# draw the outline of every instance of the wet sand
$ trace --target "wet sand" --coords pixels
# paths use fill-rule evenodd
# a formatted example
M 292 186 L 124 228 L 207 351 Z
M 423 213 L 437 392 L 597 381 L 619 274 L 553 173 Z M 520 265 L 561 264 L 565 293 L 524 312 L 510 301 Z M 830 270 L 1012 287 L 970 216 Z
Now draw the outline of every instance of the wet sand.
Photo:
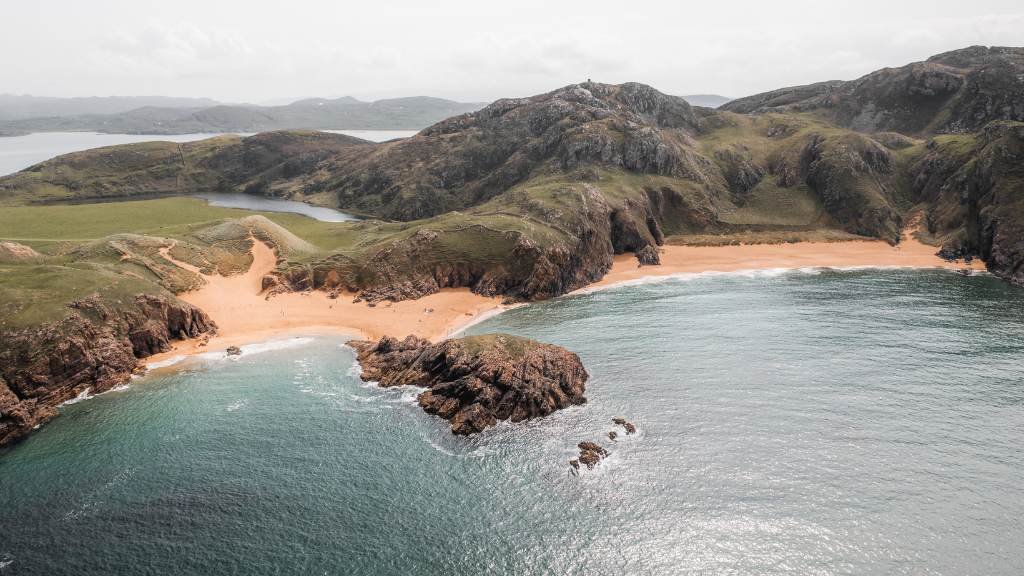
M 272 248 L 254 241 L 254 262 L 247 273 L 233 276 L 204 276 L 206 284 L 198 290 L 179 295 L 181 299 L 206 311 L 219 327 L 218 334 L 202 347 L 199 340 L 178 343 L 173 350 L 150 357 L 147 364 L 164 363 L 179 356 L 268 340 L 288 335 L 342 334 L 372 339 L 387 335 L 402 337 L 411 334 L 435 340 L 450 336 L 469 325 L 509 308 L 500 304 L 500 300 L 473 294 L 467 289 L 448 289 L 416 300 L 393 303 L 387 302 L 371 307 L 364 303 L 353 303 L 354 294 L 342 293 L 334 300 L 324 292 L 290 293 L 267 298 L 260 294 L 262 278 L 275 267 L 276 258 Z M 973 269 L 984 270 L 981 261 L 950 263 L 935 255 L 936 249 L 907 236 L 897 248 L 880 241 L 819 242 L 702 247 L 688 246 L 666 246 L 662 248 L 661 265 L 639 267 L 633 254 L 616 255 L 612 268 L 603 279 L 576 292 L 590 291 L 651 277 L 691 273 L 773 269 L 880 267 Z M 169 261 L 197 273 L 198 269 L 170 257 L 168 248 L 160 252 Z

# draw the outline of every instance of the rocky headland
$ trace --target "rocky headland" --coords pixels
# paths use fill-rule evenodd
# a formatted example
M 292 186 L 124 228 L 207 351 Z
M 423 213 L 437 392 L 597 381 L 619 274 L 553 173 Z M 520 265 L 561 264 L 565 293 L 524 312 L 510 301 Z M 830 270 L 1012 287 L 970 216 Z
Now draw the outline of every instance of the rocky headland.
M 453 434 L 466 435 L 480 432 L 502 420 L 517 422 L 549 415 L 557 410 L 585 403 L 585 385 L 588 375 L 577 355 L 557 346 L 503 334 L 495 334 L 446 340 L 436 343 L 411 336 L 403 340 L 387 337 L 375 341 L 352 341 L 347 343 L 356 350 L 363 381 L 374 381 L 383 387 L 410 385 L 426 388 L 418 397 L 419 405 L 427 412 L 449 420 Z
M 140 359 L 170 349 L 172 341 L 192 338 L 215 331 L 215 325 L 205 313 L 169 295 L 142 294 L 126 300 L 114 301 L 95 296 L 71 303 L 68 314 L 60 320 L 3 332 L 3 344 L 0 348 L 0 445 L 25 435 L 41 424 L 57 415 L 56 406 L 85 392 L 100 393 L 125 383 L 141 366 Z

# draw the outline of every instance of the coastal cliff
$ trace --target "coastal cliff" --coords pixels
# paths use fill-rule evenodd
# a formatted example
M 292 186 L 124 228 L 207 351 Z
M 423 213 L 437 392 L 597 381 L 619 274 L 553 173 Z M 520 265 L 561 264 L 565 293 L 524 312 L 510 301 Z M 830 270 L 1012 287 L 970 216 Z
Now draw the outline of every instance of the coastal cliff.
M 401 341 L 387 336 L 377 341 L 351 341 L 347 344 L 355 349 L 362 368 L 361 378 L 365 381 L 375 381 L 382 387 L 410 385 L 427 388 L 418 397 L 419 405 L 428 413 L 437 415 L 449 421 L 453 434 L 464 435 L 478 433 L 502 420 L 517 422 L 548 415 L 560 409 L 585 403 L 585 385 L 588 375 L 577 355 L 560 347 L 504 334 L 497 334 L 446 340 L 435 344 L 412 335 Z
M 100 393 L 125 383 L 139 366 L 139 359 L 170 349 L 171 341 L 195 337 L 216 329 L 212 320 L 200 310 L 171 296 L 142 294 L 129 301 L 114 302 L 95 296 L 74 302 L 63 319 L 38 326 L 0 332 L 4 344 L 0 349 L 0 445 L 23 436 L 58 414 L 57 406 L 85 392 Z

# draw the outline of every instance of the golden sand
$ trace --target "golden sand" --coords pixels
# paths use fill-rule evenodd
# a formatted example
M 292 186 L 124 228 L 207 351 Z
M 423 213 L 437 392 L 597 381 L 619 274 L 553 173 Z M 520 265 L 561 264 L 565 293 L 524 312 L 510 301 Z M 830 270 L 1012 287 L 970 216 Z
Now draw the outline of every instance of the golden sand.
M 378 338 L 383 335 L 402 337 L 411 334 L 436 340 L 445 338 L 472 323 L 508 308 L 497 299 L 473 294 L 467 289 L 447 289 L 416 300 L 393 303 L 387 302 L 371 307 L 364 303 L 353 303 L 354 293 L 341 293 L 337 299 L 330 299 L 325 292 L 289 293 L 267 298 L 261 294 L 261 279 L 276 266 L 274 250 L 255 240 L 253 250 L 254 261 L 247 273 L 231 276 L 203 276 L 207 283 L 201 288 L 178 297 L 204 310 L 218 324 L 218 335 L 201 348 L 198 340 L 179 343 L 174 350 L 148 358 L 149 363 L 163 362 L 176 356 L 267 340 L 289 334 L 343 334 L 364 338 Z M 817 242 L 706 247 L 680 246 L 663 246 L 660 266 L 639 266 L 632 254 L 616 255 L 612 268 L 604 278 L 584 290 L 607 287 L 648 277 L 690 273 L 770 269 L 882 267 L 985 269 L 979 260 L 970 264 L 948 262 L 935 255 L 936 249 L 907 236 L 897 248 L 880 241 Z M 166 248 L 161 252 L 169 261 L 197 273 L 197 269 L 170 257 Z

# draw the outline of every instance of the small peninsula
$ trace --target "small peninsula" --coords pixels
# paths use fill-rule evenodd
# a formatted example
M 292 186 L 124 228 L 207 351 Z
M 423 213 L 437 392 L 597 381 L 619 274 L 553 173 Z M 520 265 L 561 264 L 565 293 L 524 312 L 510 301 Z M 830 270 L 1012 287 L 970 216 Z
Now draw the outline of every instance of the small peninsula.
M 377 341 L 350 341 L 348 345 L 355 349 L 362 368 L 361 378 L 365 381 L 373 381 L 384 387 L 409 385 L 427 388 L 417 398 L 424 411 L 450 421 L 452 434 L 463 435 L 478 433 L 502 420 L 517 422 L 549 415 L 557 410 L 585 403 L 585 384 L 589 376 L 577 355 L 559 347 L 505 334 L 493 334 L 445 340 L 437 343 L 411 336 L 401 340 L 385 337 Z

